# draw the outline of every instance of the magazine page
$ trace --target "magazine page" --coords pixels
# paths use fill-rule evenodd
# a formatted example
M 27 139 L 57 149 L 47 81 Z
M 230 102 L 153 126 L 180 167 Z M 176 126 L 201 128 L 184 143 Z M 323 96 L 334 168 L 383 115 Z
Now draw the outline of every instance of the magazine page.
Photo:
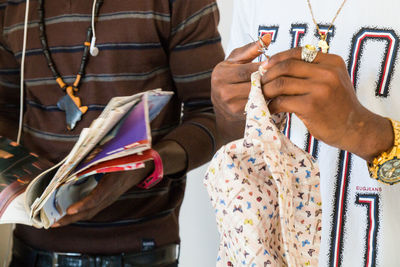
M 156 117 L 168 102 L 172 96 L 173 92 L 163 92 L 158 90 L 146 92 L 142 97 L 142 101 L 135 105 L 132 109 L 98 144 L 80 165 L 75 169 L 74 174 L 83 170 L 95 164 L 118 157 L 122 157 L 141 152 L 151 147 L 151 140 L 150 121 Z
M 3 216 L 9 207 L 23 207 L 23 203 L 13 203 L 19 201 L 24 198 L 18 197 L 18 196 L 24 193 L 24 192 L 28 186 L 36 176 L 51 166 L 51 163 L 41 159 L 36 155 L 28 151 L 20 145 L 4 137 L 0 137 L 0 223 L 5 223 L 14 220 L 10 216 L 13 214 L 17 217 L 13 218 L 17 221 L 21 221 L 20 211 L 13 213 L 7 212 L 7 219 L 3 220 Z M 30 222 L 24 222 L 27 224 Z
M 140 101 L 140 96 L 118 97 L 117 99 L 113 98 L 110 103 L 96 120 L 94 120 L 90 127 L 83 129 L 79 139 L 69 155 L 67 161 L 57 174 L 56 179 L 59 177 L 66 177 L 77 165 L 119 121 L 131 108 L 134 105 Z
M 140 145 L 147 145 L 151 143 L 151 138 L 149 141 L 149 131 L 150 131 L 148 122 L 146 118 L 147 113 L 146 110 L 146 101 L 144 100 L 147 96 L 143 96 L 144 99 L 133 107 L 131 111 L 123 118 L 120 121 L 96 146 L 85 159 L 82 163 L 77 166 L 75 172 L 78 172 L 92 165 L 110 158 L 111 156 L 128 149 L 136 147 Z
M 32 226 L 32 221 L 31 221 L 27 211 L 26 211 L 24 203 L 25 196 L 25 192 L 21 194 L 20 194 L 13 199 L 3 213 L 0 219 L 0 224 L 6 224 L 15 223 L 28 225 Z
M 133 170 L 146 167 L 145 166 L 144 162 L 150 158 L 150 151 L 148 150 L 142 153 L 138 154 L 134 154 L 119 158 L 117 158 L 107 161 L 102 162 L 94 165 L 87 169 L 80 172 L 76 174 L 76 177 L 82 178 L 87 176 L 96 174 L 129 170 Z
M 32 214 L 36 211 L 35 207 L 39 205 L 46 189 L 47 189 L 54 176 L 58 168 L 64 160 L 58 164 L 47 170 L 36 177 L 29 185 L 25 192 L 24 206 L 30 219 L 32 222 L 33 226 L 40 228 L 42 225 L 40 220 L 32 220 Z
M 53 191 L 48 199 L 44 205 L 41 209 L 36 211 L 33 216 L 37 222 L 40 218 L 40 221 L 44 228 L 48 228 L 63 217 L 66 213 L 67 208 L 74 203 L 80 200 L 89 194 L 95 187 L 98 183 L 94 176 L 90 176 L 85 179 L 81 179 L 78 181 L 62 184 Z
M 165 106 L 170 100 L 173 94 L 173 92 L 163 91 L 149 91 L 148 94 L 148 102 L 149 118 L 150 122 L 154 120 Z

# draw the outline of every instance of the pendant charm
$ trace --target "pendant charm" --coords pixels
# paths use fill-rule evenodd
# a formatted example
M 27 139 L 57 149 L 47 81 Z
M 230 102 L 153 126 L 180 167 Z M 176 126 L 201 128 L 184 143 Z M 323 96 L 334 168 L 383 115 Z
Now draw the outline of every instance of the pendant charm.
M 72 86 L 68 86 L 66 90 L 66 94 L 57 102 L 57 106 L 66 113 L 66 117 L 67 129 L 72 131 L 75 127 L 76 123 L 80 120 L 81 120 L 82 115 L 86 113 L 89 107 L 85 106 L 81 106 L 81 101 L 79 97 L 73 95 L 73 88 Z
M 321 39 L 318 43 L 318 47 L 320 48 L 322 53 L 327 53 L 329 48 L 329 46 L 326 40 L 326 35 L 321 35 Z

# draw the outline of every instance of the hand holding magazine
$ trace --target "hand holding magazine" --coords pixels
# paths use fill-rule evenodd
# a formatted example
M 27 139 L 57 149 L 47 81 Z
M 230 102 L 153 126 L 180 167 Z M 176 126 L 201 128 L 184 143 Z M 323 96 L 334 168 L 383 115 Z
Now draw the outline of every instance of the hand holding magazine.
M 154 155 L 151 151 L 151 136 L 150 123 L 160 112 L 170 99 L 173 93 L 159 90 L 153 90 L 147 92 L 125 97 L 118 97 L 112 98 L 100 116 L 88 127 L 82 130 L 78 140 L 66 158 L 58 164 L 50 168 L 51 164 L 41 159 L 36 155 L 27 151 L 21 146 L 3 137 L 0 137 L 0 223 L 18 223 L 48 228 L 66 214 L 66 209 L 72 204 L 86 196 L 96 186 L 101 173 L 138 169 L 144 167 L 145 161 L 153 159 Z

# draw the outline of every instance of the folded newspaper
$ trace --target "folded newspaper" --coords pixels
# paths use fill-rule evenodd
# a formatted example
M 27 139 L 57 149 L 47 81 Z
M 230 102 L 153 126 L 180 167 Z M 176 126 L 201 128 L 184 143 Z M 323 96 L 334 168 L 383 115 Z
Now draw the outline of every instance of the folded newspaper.
M 72 204 L 86 196 L 97 184 L 99 178 L 97 174 L 102 173 L 143 168 L 145 160 L 143 156 L 151 147 L 151 136 L 150 123 L 160 112 L 170 99 L 173 93 L 157 89 L 130 96 L 112 98 L 104 110 L 97 119 L 93 121 L 89 128 L 83 128 L 78 140 L 67 157 L 58 164 L 54 166 L 10 140 L 0 136 L 0 223 L 18 223 L 48 228 L 66 214 L 66 209 Z

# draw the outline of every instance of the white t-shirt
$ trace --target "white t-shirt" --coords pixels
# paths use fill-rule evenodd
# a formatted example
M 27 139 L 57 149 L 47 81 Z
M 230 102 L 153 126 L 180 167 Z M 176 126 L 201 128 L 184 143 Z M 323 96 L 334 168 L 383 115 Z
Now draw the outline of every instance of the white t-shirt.
M 365 161 L 356 156 L 319 142 L 310 136 L 302 122 L 294 114 L 288 123 L 289 127 L 286 132 L 293 142 L 318 158 L 321 174 L 321 191 L 323 202 L 323 230 L 319 266 L 335 266 L 355 267 L 369 266 L 400 267 L 400 253 L 397 248 L 400 238 L 400 183 L 392 186 L 382 184 L 370 178 Z M 361 103 L 373 112 L 400 121 L 400 66 L 395 66 L 399 61 L 400 11 L 400 1 L 394 0 L 371 1 L 367 0 L 348 0 L 338 17 L 328 37 L 331 53 L 340 55 L 347 62 L 350 75 Z M 268 52 L 271 55 L 298 46 L 317 43 L 317 31 L 312 19 L 306 0 L 234 0 L 234 10 L 230 44 L 227 52 L 257 39 L 257 35 L 267 33 L 273 34 L 273 39 Z M 327 29 L 342 2 L 341 0 L 312 0 L 311 2 L 316 19 L 322 31 Z

